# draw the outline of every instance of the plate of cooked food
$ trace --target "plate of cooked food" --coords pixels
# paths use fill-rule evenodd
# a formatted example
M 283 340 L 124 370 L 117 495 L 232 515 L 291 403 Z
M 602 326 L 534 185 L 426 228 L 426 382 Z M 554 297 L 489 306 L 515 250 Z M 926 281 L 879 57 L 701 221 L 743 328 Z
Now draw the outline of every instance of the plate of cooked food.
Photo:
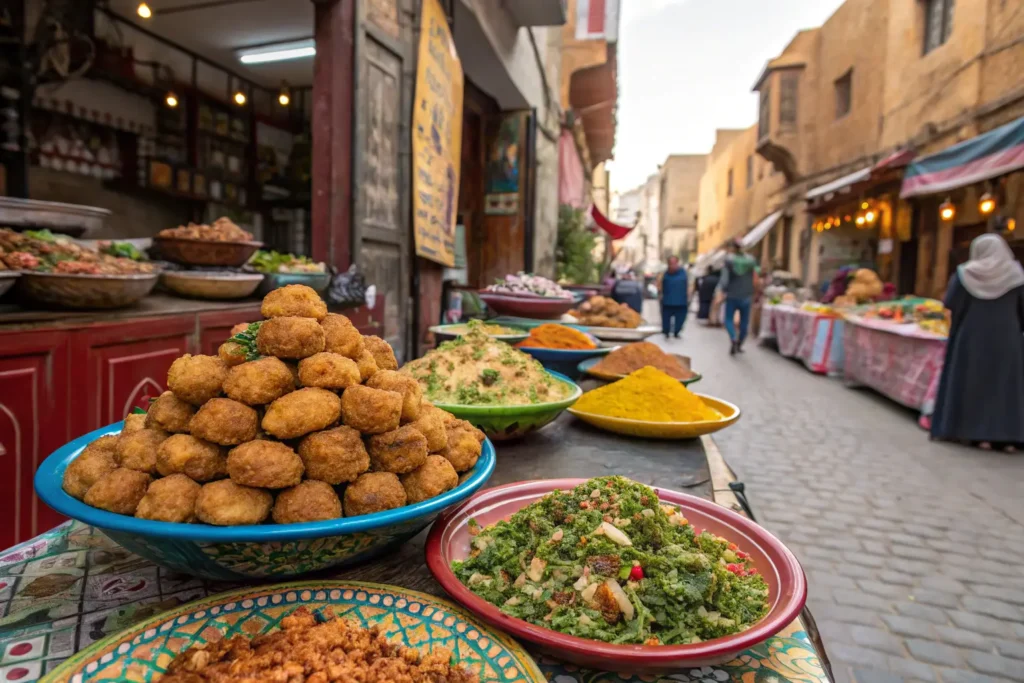
M 210 224 L 191 224 L 161 230 L 153 240 L 162 257 L 167 260 L 186 265 L 207 266 L 239 267 L 244 265 L 263 244 L 254 240 L 253 234 L 245 230 L 226 217 L 222 217 Z
M 611 352 L 612 347 L 601 347 L 599 340 L 595 337 L 578 329 L 555 323 L 545 323 L 532 328 L 527 338 L 515 345 L 542 363 L 544 367 L 575 379 L 580 373 L 578 366 L 581 361 L 602 356 Z
M 45 683 L 82 683 L 86 681 L 138 681 L 146 683 L 196 683 L 200 681 L 430 681 L 434 683 L 542 683 L 546 680 L 528 653 L 514 641 L 446 600 L 403 588 L 363 582 L 319 581 L 248 587 L 191 602 L 141 622 L 78 651 L 45 676 Z
M 783 629 L 799 615 L 806 598 L 806 580 L 797 559 L 779 540 L 750 520 L 712 502 L 682 493 L 649 487 L 616 475 L 588 480 L 572 479 L 520 482 L 482 491 L 460 506 L 445 513 L 432 528 L 427 543 L 428 568 L 452 598 L 485 621 L 562 659 L 601 670 L 637 673 L 677 673 L 680 669 L 725 662 Z
M 692 370 L 690 366 L 690 359 L 685 356 L 667 353 L 655 344 L 644 341 L 624 345 L 616 348 L 603 358 L 593 358 L 582 361 L 578 366 L 579 372 L 588 374 L 596 378 L 611 381 L 621 379 L 633 372 L 647 366 L 655 367 L 686 385 L 692 384 L 702 379 L 702 375 Z
M 704 394 L 693 393 L 682 383 L 658 369 L 648 366 L 632 373 L 622 379 L 584 393 L 569 411 L 575 417 L 595 427 L 615 433 L 645 438 L 668 439 L 694 438 L 716 432 L 736 422 L 740 416 L 740 409 L 730 402 Z
M 438 343 L 455 339 L 473 329 L 479 329 L 492 338 L 511 344 L 519 342 L 528 337 L 528 332 L 520 328 L 474 320 L 466 323 L 458 323 L 430 326 L 429 331 L 433 333 Z
M 366 561 L 417 534 L 446 507 L 465 499 L 487 481 L 495 465 L 494 448 L 477 428 L 424 401 L 418 382 L 398 372 L 393 349 L 379 337 L 361 335 L 346 317 L 327 313 L 326 305 L 310 287 L 294 285 L 274 290 L 263 300 L 261 312 L 266 319 L 238 331 L 214 356 L 184 354 L 170 365 L 166 392 L 151 403 L 148 412 L 80 437 L 54 452 L 38 469 L 34 482 L 40 498 L 58 512 L 92 525 L 129 550 L 169 569 L 212 579 L 283 577 Z
M 522 437 L 548 424 L 576 401 L 583 391 L 567 377 L 544 368 L 541 363 L 524 352 L 491 337 L 476 324 L 471 323 L 469 332 L 426 353 L 423 357 L 407 363 L 401 370 L 401 374 L 418 382 L 424 397 L 436 407 L 472 424 L 492 440 L 505 440 Z

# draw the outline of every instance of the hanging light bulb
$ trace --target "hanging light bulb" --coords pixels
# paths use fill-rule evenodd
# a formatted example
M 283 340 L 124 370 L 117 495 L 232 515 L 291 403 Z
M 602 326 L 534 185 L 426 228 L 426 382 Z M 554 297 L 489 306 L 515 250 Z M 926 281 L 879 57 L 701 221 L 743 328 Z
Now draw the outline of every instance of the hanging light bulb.
M 287 107 L 290 103 L 290 96 L 286 90 L 282 90 L 279 94 L 278 101 L 281 106 Z
M 239 106 L 244 106 L 247 100 L 245 93 L 240 90 L 234 93 L 233 98 L 234 102 Z
M 869 207 L 869 205 L 867 201 L 863 201 L 861 205 L 861 209 L 868 209 Z
M 980 199 L 978 206 L 979 212 L 983 215 L 989 215 L 996 209 L 996 201 L 992 194 L 988 192 L 985 192 Z
M 940 205 L 939 210 L 940 218 L 944 221 L 951 221 L 955 218 L 956 212 L 955 206 L 948 196 L 945 201 Z
M 858 227 L 859 228 L 864 226 L 866 222 L 866 219 L 864 215 L 858 215 L 855 220 L 855 222 Z
M 175 108 L 179 105 L 179 100 L 174 92 L 168 92 L 165 98 L 165 104 L 170 108 Z
M 877 215 L 875 211 L 870 209 L 864 213 L 864 217 L 867 224 L 872 224 L 877 220 Z
M 144 1 L 138 5 L 137 10 L 138 16 L 144 19 L 148 19 L 152 17 L 152 9 Z

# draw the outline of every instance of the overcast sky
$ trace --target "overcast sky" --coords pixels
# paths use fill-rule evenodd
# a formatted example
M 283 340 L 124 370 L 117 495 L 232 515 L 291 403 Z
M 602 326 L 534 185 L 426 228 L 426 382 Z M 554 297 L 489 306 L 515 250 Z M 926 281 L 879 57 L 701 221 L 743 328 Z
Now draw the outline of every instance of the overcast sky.
M 837 0 L 620 0 L 618 128 L 611 173 L 612 188 L 625 191 L 642 183 L 670 153 L 708 153 L 712 147 L 716 128 L 745 128 L 757 119 L 757 97 L 750 91 L 766 61 L 779 53 L 799 29 L 821 25 L 842 2 Z

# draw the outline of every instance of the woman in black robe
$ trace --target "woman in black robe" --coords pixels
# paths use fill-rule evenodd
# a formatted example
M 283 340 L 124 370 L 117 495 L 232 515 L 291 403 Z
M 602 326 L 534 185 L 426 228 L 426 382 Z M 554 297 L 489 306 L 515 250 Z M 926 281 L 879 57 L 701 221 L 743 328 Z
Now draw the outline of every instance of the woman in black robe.
M 718 269 L 713 269 L 697 281 L 697 292 L 699 303 L 698 320 L 706 321 L 710 322 L 712 306 L 716 289 L 720 278 L 720 274 Z
M 996 444 L 1008 450 L 1024 445 L 1024 271 L 1005 241 L 996 234 L 985 234 L 972 241 L 969 261 L 960 266 L 950 280 L 943 304 L 951 311 L 951 323 L 944 364 L 931 425 L 932 438 L 974 443 L 986 449 Z

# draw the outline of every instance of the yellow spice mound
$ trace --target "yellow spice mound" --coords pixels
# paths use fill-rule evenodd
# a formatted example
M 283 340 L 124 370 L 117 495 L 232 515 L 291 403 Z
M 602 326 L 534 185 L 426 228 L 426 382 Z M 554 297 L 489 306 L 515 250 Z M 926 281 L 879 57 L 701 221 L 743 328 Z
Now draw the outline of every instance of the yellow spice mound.
M 721 414 L 709 406 L 677 380 L 650 365 L 630 374 L 621 380 L 585 393 L 576 403 L 574 407 L 583 412 L 615 417 L 655 422 L 692 422 L 721 419 Z

